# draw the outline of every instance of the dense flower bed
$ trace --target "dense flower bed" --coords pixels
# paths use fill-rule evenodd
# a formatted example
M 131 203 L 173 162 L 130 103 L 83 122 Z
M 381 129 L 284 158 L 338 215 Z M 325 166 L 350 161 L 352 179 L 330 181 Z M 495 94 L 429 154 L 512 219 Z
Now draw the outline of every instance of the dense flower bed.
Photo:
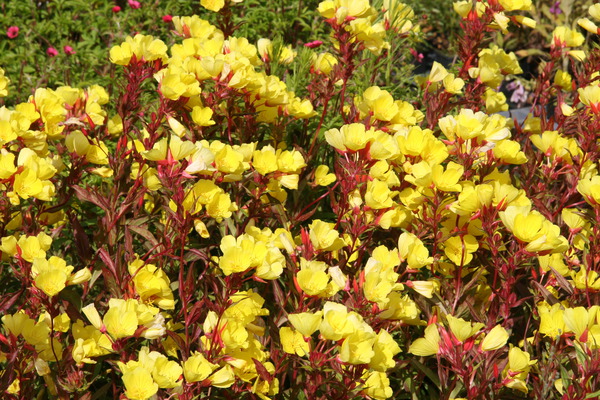
M 237 35 L 233 17 L 242 0 L 202 0 L 200 5 L 219 14 L 214 25 L 196 15 L 170 17 L 176 40 L 172 46 L 153 36 L 137 34 L 110 49 L 110 61 L 123 70 L 120 87 L 111 93 L 101 86 L 40 88 L 25 102 L 0 108 L 0 227 L 1 275 L 0 386 L 3 398 L 117 399 L 284 398 L 288 399 L 487 398 L 583 399 L 598 396 L 600 357 L 600 188 L 598 134 L 600 127 L 600 48 L 585 42 L 584 31 L 597 40 L 600 4 L 593 5 L 579 27 L 559 26 L 552 32 L 550 51 L 535 84 L 531 114 L 522 124 L 495 113 L 506 109 L 506 98 L 498 88 L 508 75 L 522 73 L 517 58 L 488 39 L 511 29 L 535 29 L 530 0 L 455 1 L 463 32 L 458 39 L 458 62 L 451 71 L 436 63 L 429 75 L 416 79 L 422 97 L 409 103 L 373 83 L 391 76 L 379 63 L 392 62 L 418 29 L 411 8 L 395 0 L 385 0 L 376 8 L 367 0 L 326 0 L 317 9 L 330 30 L 330 38 L 293 46 L 262 38 L 256 45 Z M 9 77 L 0 72 L 0 95 L 6 96 Z M 365 85 L 365 64 L 373 79 Z

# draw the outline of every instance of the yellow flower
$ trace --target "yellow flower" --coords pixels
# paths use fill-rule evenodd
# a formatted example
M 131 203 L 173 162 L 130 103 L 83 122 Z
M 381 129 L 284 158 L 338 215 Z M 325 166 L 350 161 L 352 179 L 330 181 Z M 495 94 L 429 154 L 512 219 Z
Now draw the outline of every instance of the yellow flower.
M 448 323 L 448 325 L 451 331 L 455 338 L 461 342 L 465 341 L 474 335 L 482 329 L 484 325 L 481 323 L 472 323 L 465 320 L 461 318 L 456 318 L 450 315 L 446 316 Z
M 581 18 L 577 20 L 578 25 L 587 31 L 594 34 L 598 34 L 599 32 L 599 27 L 594 22 L 587 18 Z
M 220 11 L 225 5 L 225 0 L 201 0 L 201 6 L 211 11 L 216 12 Z
M 532 1 L 530 0 L 499 0 L 499 2 L 506 11 L 513 11 L 522 10 L 527 11 L 532 10 Z
M 518 390 L 527 393 L 528 389 L 525 380 L 532 365 L 533 365 L 538 361 L 534 360 L 530 360 L 530 354 L 516 347 L 512 347 L 509 351 L 508 362 L 503 372 L 503 376 L 505 377 L 504 385 L 510 388 Z
M 362 378 L 365 382 L 363 392 L 370 398 L 377 400 L 384 400 L 389 398 L 393 395 L 393 391 L 390 386 L 390 382 L 388 377 L 384 372 L 374 371 L 366 371 Z
M 354 123 L 347 125 L 343 125 L 340 130 L 334 128 L 325 132 L 325 139 L 330 145 L 340 151 L 344 152 L 349 150 L 352 151 L 357 151 L 365 148 L 367 144 L 374 138 L 372 129 L 367 131 L 362 123 Z
M 444 242 L 444 251 L 447 257 L 457 266 L 463 266 L 469 264 L 473 258 L 473 254 L 479 247 L 477 240 L 474 236 L 468 234 L 460 237 L 456 236 L 450 238 Z
M 317 296 L 326 291 L 331 277 L 329 275 L 326 271 L 328 266 L 324 262 L 316 261 L 308 261 L 301 257 L 301 268 L 296 277 L 299 286 L 308 296 Z
M 438 190 L 450 192 L 460 192 L 462 187 L 458 183 L 464 172 L 464 166 L 449 161 L 445 171 L 442 165 L 433 165 L 431 172 L 432 180 Z
M 309 235 L 311 242 L 316 250 L 333 251 L 341 249 L 345 244 L 343 240 L 339 236 L 339 232 L 334 229 L 334 224 L 325 222 L 320 220 L 314 220 L 309 226 L 310 230 Z
M 332 183 L 336 181 L 336 175 L 333 173 L 329 173 L 329 167 L 326 165 L 319 165 L 315 171 L 315 184 L 321 186 L 327 186 Z
M 0 97 L 4 97 L 8 95 L 8 92 L 7 87 L 10 81 L 5 75 L 5 71 L 1 68 L 0 69 Z
M 206 360 L 206 359 L 201 353 L 195 352 L 187 360 L 183 362 L 183 373 L 185 378 L 187 382 L 197 382 L 205 380 L 218 366 Z
M 136 311 L 131 306 L 132 304 L 120 299 L 110 299 L 109 304 L 109 309 L 106 313 L 103 319 L 103 322 L 106 327 L 106 331 L 115 339 L 118 339 L 130 336 L 134 334 L 138 327 L 138 317 Z
M 580 46 L 584 43 L 585 39 L 583 35 L 577 31 L 573 30 L 566 26 L 559 26 L 554 29 L 552 34 L 553 38 L 552 46 L 557 44 L 562 47 L 575 47 Z
M 125 395 L 132 400 L 145 400 L 157 393 L 159 387 L 157 383 L 155 383 L 150 372 L 145 368 L 139 366 L 123 374 L 123 381 L 126 390 Z
M 277 159 L 276 150 L 272 146 L 268 145 L 258 150 L 254 151 L 252 165 L 255 170 L 260 174 L 264 176 L 270 173 L 277 171 Z
M 367 189 L 365 195 L 365 202 L 368 207 L 378 210 L 392 207 L 395 203 L 394 204 L 393 198 L 397 193 L 397 192 L 389 190 L 388 184 L 377 179 L 373 179 L 367 183 Z
M 592 205 L 596 204 L 600 204 L 600 175 L 596 175 L 590 178 L 580 179 L 577 185 L 577 190 L 584 198 L 588 203 Z
M 289 354 L 295 354 L 301 357 L 307 355 L 310 351 L 309 343 L 304 340 L 304 336 L 299 332 L 295 331 L 288 327 L 281 327 L 279 332 L 280 336 L 280 340 L 283 347 L 283 351 Z
M 564 309 L 560 303 L 556 303 L 551 307 L 546 303 L 542 303 L 537 306 L 540 319 L 539 333 L 552 338 L 556 338 L 566 332 L 566 329 L 564 319 Z
M 339 351 L 339 357 L 342 362 L 353 364 L 368 364 L 375 354 L 373 347 L 376 337 L 371 327 L 364 323 L 350 335 L 344 339 Z
M 485 338 L 481 341 L 480 347 L 482 351 L 487 351 L 496 350 L 506 345 L 509 335 L 507 331 L 501 325 L 496 325 L 486 334 Z
M 420 239 L 414 234 L 407 232 L 403 232 L 398 239 L 398 246 L 400 258 L 407 261 L 409 268 L 414 269 L 419 269 L 433 262 L 433 258 L 429 256 L 429 252 Z
M 321 74 L 325 75 L 329 75 L 333 69 L 334 66 L 337 65 L 338 61 L 331 53 L 326 52 L 324 53 L 320 53 L 317 55 L 313 55 L 312 64 L 313 70 Z
M 588 341 L 583 335 L 592 325 L 596 323 L 596 316 L 600 307 L 596 306 L 592 306 L 591 308 L 587 309 L 583 307 L 568 308 L 564 310 L 563 316 L 565 325 L 567 329 L 575 334 L 575 339 L 584 342 Z
M 183 141 L 177 136 L 172 136 L 169 138 L 163 138 L 155 144 L 151 150 L 143 151 L 141 154 L 145 159 L 153 161 L 159 161 L 166 160 L 170 156 L 174 160 L 180 160 L 192 154 L 197 149 L 193 142 L 187 141 Z
M 137 259 L 129 264 L 128 269 L 133 278 L 135 289 L 143 302 L 153 303 L 163 309 L 174 309 L 174 299 L 172 291 L 170 287 L 170 281 L 168 277 L 162 269 L 158 269 L 154 264 L 146 264 L 141 260 Z
M 323 314 L 322 310 L 315 313 L 307 312 L 292 314 L 288 314 L 288 318 L 293 327 L 305 337 L 310 337 L 318 328 L 321 323 Z
M 439 345 L 440 337 L 437 326 L 438 325 L 432 324 L 425 328 L 425 332 L 423 338 L 416 339 L 410 346 L 408 351 L 413 354 L 419 356 L 428 356 L 436 354 L 439 350 Z
M 233 369 L 230 365 L 226 365 L 218 370 L 209 377 L 212 386 L 220 388 L 227 388 L 231 386 L 235 381 L 235 375 Z
M 319 327 L 319 331 L 324 338 L 328 340 L 339 340 L 348 336 L 354 332 L 354 327 L 349 318 L 349 314 L 347 308 L 342 304 L 327 301 L 323 308 L 323 319 Z
M 382 372 L 395 366 L 395 362 L 392 358 L 402 350 L 396 341 L 386 330 L 382 329 L 377 335 L 373 347 L 374 354 L 369 363 L 369 367 L 377 371 L 381 371 Z
M 578 91 L 579 96 L 582 103 L 592 108 L 596 113 L 599 107 L 600 101 L 600 86 L 592 84 L 583 88 L 579 88 Z

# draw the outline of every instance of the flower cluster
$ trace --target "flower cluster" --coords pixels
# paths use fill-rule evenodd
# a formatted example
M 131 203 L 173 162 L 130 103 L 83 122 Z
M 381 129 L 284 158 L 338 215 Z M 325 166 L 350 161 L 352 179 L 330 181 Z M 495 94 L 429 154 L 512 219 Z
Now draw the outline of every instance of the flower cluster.
M 242 1 L 201 1 L 202 7 L 218 13 L 216 25 L 196 16 L 163 18 L 173 26 L 173 43 L 140 33 L 111 48 L 109 58 L 121 73 L 114 93 L 102 87 L 37 89 L 27 101 L 0 109 L 0 275 L 7 283 L 0 293 L 0 364 L 0 390 L 7 399 L 50 397 L 87 399 L 94 395 L 135 400 L 213 398 L 400 398 L 404 396 L 480 399 L 493 396 L 580 399 L 593 397 L 600 388 L 596 375 L 600 364 L 600 254 L 600 151 L 597 134 L 600 129 L 600 49 L 584 47 L 584 34 L 565 26 L 557 26 L 535 85 L 530 116 L 522 122 L 495 113 L 508 108 L 501 83 L 523 72 L 516 54 L 486 40 L 532 22 L 522 13 L 532 9 L 531 0 L 459 1 L 453 5 L 465 29 L 458 42 L 459 62 L 450 68 L 434 62 L 431 72 L 416 79 L 421 99 L 409 102 L 373 80 L 366 85 L 357 77 L 363 66 L 395 57 L 396 44 L 419 31 L 412 8 L 395 0 L 386 0 L 379 9 L 366 0 L 325 0 L 317 7 L 332 35 L 297 49 L 263 37 L 256 45 L 236 34 L 232 13 Z M 7 95 L 8 79 L 0 69 L 0 96 Z M 578 23 L 593 35 L 599 32 L 587 18 Z M 588 9 L 592 19 L 600 16 L 598 6 Z M 306 89 L 293 84 L 306 77 Z M 141 8 L 141 2 L 129 1 L 130 8 Z

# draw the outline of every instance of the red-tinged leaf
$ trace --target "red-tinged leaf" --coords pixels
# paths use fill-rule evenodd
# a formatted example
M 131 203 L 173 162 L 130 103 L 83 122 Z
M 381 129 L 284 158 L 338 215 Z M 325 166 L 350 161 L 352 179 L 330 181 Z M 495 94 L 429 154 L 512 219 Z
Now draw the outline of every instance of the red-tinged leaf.
M 139 235 L 145 239 L 150 243 L 152 247 L 155 247 L 159 245 L 159 243 L 155 236 L 146 228 L 142 226 L 136 225 L 132 225 L 128 223 L 127 228 Z
M 191 325 L 195 324 L 199 319 L 200 318 L 203 311 L 204 305 L 204 300 L 202 300 L 195 303 L 188 313 L 188 318 L 186 322 L 186 324 Z
M 125 226 L 124 235 L 124 243 L 126 252 L 130 254 L 134 253 L 133 246 L 133 236 L 129 227 Z
M 284 307 L 286 303 L 286 298 L 284 293 L 279 284 L 276 280 L 272 280 L 272 287 L 276 302 L 279 306 Z
M 79 396 L 79 400 L 90 400 L 92 399 L 92 395 L 91 392 L 88 392 L 84 394 L 80 397 Z
M 184 350 L 185 348 L 185 343 L 182 337 L 177 334 L 176 332 L 169 330 L 167 330 L 167 334 L 176 344 L 180 350 Z
M 81 257 L 82 261 L 86 262 L 90 260 L 92 256 L 92 251 L 89 239 L 83 228 L 80 223 L 75 213 L 69 212 L 68 215 L 69 221 L 73 229 L 74 237 L 75 244 L 77 249 L 77 254 Z
M 0 306 L 0 314 L 5 314 L 14 304 L 17 300 L 23 293 L 25 289 L 20 289 L 22 290 L 17 291 L 10 295 L 4 295 L 1 297 Z
M 113 384 L 113 382 L 106 384 L 99 389 L 94 391 L 94 396 L 93 394 L 92 400 L 97 400 L 107 398 L 106 396 L 108 395 L 109 390 Z
M 98 254 L 102 260 L 105 264 L 106 267 L 108 268 L 115 278 L 118 278 L 117 273 L 116 267 L 113 260 L 111 258 L 106 249 L 102 248 L 98 250 Z
M 574 294 L 574 290 L 573 287 L 570 282 L 566 280 L 564 276 L 561 275 L 557 270 L 550 266 L 550 268 L 552 271 L 560 287 L 567 292 L 569 296 Z
M 268 371 L 262 363 L 261 363 L 257 360 L 253 358 L 252 359 L 256 368 L 256 370 L 260 378 L 264 381 L 268 382 L 270 385 L 271 381 L 272 383 L 273 377 Z
M 108 213 L 110 210 L 110 205 L 107 200 L 101 197 L 87 189 L 77 186 L 72 186 L 73 190 L 75 191 L 77 196 L 80 200 L 90 202 L 96 205 Z
M 534 280 L 531 280 L 532 284 L 539 290 L 544 298 L 548 303 L 548 304 L 553 305 L 559 302 L 558 300 L 545 286 Z

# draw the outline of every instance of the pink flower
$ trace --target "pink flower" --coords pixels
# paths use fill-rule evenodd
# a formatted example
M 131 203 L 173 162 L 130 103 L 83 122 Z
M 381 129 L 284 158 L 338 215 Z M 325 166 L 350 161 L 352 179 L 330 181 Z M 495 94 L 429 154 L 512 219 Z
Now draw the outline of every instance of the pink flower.
M 10 26 L 7 30 L 6 35 L 7 33 L 8 38 L 13 39 L 17 37 L 19 33 L 19 27 L 17 26 Z
M 170 23 L 172 21 L 173 17 L 170 15 L 166 15 L 162 17 L 162 20 L 166 23 Z
M 48 47 L 46 51 L 47 55 L 50 57 L 54 57 L 58 55 L 58 50 L 56 48 L 52 47 Z
M 133 0 L 128 0 L 128 2 L 129 6 L 133 9 L 137 9 L 141 8 L 141 3 L 139 1 Z
M 415 49 L 411 48 L 409 50 L 410 52 L 418 63 L 420 63 L 423 61 L 424 57 L 425 56 L 421 53 L 418 53 Z
M 304 44 L 304 46 L 310 48 L 314 48 L 318 47 L 323 44 L 323 42 L 319 40 L 314 40 L 316 41 L 309 42 Z
M 118 6 L 115 6 L 112 8 L 112 12 L 115 13 L 117 13 L 121 11 L 121 7 L 117 5 Z
M 76 53 L 74 49 L 70 46 L 69 45 L 65 45 L 63 48 L 64 53 L 67 55 L 74 55 Z

